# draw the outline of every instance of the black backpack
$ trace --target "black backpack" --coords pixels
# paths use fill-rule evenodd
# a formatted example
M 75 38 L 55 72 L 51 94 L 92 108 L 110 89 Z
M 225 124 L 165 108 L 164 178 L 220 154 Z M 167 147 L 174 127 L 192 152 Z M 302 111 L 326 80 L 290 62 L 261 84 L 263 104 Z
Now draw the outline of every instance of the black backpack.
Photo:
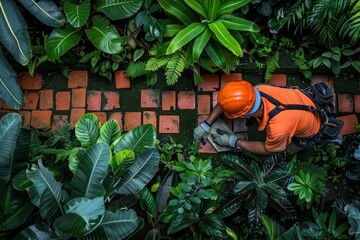
M 320 116 L 321 120 L 321 125 L 318 133 L 310 139 L 313 143 L 317 143 L 330 142 L 338 137 L 340 133 L 343 126 L 343 121 L 336 118 L 337 112 L 335 106 L 334 93 L 333 89 L 323 82 L 319 82 L 309 87 L 304 89 L 300 89 L 297 87 L 293 87 L 301 91 L 315 103 L 316 108 L 310 106 L 299 104 L 283 104 L 274 98 L 265 93 L 260 91 L 261 96 L 265 98 L 276 106 L 269 114 L 269 120 L 279 113 L 284 110 L 299 110 L 310 111 L 314 112 Z

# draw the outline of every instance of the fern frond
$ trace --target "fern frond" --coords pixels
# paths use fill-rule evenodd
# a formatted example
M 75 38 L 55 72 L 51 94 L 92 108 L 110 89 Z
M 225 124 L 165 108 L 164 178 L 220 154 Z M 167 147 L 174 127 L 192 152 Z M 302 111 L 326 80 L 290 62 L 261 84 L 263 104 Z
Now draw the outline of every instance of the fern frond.
M 162 67 L 163 67 L 167 64 L 171 57 L 171 55 L 169 56 L 153 57 L 151 58 L 147 61 L 145 69 L 148 71 L 156 71 Z
M 146 62 L 130 62 L 125 71 L 127 77 L 131 78 L 135 78 L 140 77 L 146 74 L 147 72 L 145 68 L 146 68 Z
M 186 65 L 185 60 L 185 58 L 183 54 L 179 52 L 180 53 L 173 54 L 166 66 L 166 71 L 165 73 L 166 77 L 166 81 L 168 85 L 172 85 L 176 83 L 178 79 L 181 75 L 184 70 Z
M 349 37 L 352 41 L 353 42 L 358 42 L 356 41 L 360 40 L 360 2 L 356 0 L 351 0 L 350 7 L 351 8 L 349 20 Z
M 269 81 L 272 76 L 272 74 L 276 69 L 280 68 L 279 63 L 279 52 L 275 52 L 274 56 L 271 57 L 267 59 L 266 63 L 267 69 L 266 67 L 265 80 L 266 82 Z

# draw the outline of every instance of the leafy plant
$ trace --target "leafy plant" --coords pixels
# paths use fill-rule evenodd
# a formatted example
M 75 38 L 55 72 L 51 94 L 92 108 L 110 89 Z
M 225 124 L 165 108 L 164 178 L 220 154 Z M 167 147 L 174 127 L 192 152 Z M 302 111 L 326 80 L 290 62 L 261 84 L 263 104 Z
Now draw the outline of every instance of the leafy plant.
M 292 60 L 293 58 L 294 62 L 299 68 L 301 72 L 305 78 L 310 79 L 312 78 L 312 74 L 308 61 L 305 56 L 304 49 L 301 47 L 295 51 L 292 55 Z
M 185 157 L 183 153 L 184 151 L 184 146 L 181 144 L 176 143 L 172 137 L 167 135 L 166 139 L 162 140 L 163 141 L 158 140 L 156 145 L 160 153 L 160 160 L 166 169 L 173 170 L 176 165 L 177 162 L 181 162 L 185 160 Z
M 293 239 L 302 240 L 303 238 L 301 234 L 300 228 L 298 224 L 294 224 L 289 230 L 286 230 L 280 225 L 267 216 L 263 214 L 261 217 L 263 222 L 265 226 L 270 240 L 282 240 Z
M 349 235 L 353 236 L 354 235 L 356 239 L 360 237 L 360 233 L 359 228 L 360 224 L 360 220 L 359 215 L 360 217 L 359 205 L 360 207 L 359 201 L 353 201 L 350 203 L 345 205 L 344 209 L 344 213 L 347 215 L 350 226 L 349 232 L 348 230 Z
M 324 144 L 317 146 L 314 147 L 317 153 L 317 156 L 313 158 L 314 162 L 317 163 L 322 162 L 323 167 L 329 169 L 329 165 L 330 165 L 336 168 L 340 168 L 344 167 L 346 163 L 345 162 L 343 157 L 339 156 L 338 150 L 340 149 L 340 146 L 336 144 L 332 143 L 327 143 L 329 144 Z
M 29 34 L 27 28 L 27 24 L 22 14 L 18 5 L 15 1 L 0 0 L 0 41 L 2 44 L 17 62 L 24 66 L 30 63 L 31 59 L 31 46 Z M 14 109 L 21 109 L 23 102 L 23 95 L 21 90 L 16 81 L 16 73 L 6 59 L 1 49 L 0 50 L 0 99 Z M 53 27 L 61 27 L 66 22 L 63 14 L 53 2 L 49 0 L 43 0 L 39 1 L 35 4 L 33 1 L 19 0 L 18 2 L 28 11 L 44 24 Z

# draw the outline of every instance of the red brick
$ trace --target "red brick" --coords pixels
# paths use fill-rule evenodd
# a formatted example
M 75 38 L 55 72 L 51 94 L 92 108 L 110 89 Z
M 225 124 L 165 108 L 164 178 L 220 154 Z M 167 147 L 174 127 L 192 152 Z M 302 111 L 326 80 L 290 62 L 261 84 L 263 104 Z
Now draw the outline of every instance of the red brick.
M 88 85 L 88 71 L 84 70 L 78 70 L 70 72 L 68 82 L 68 88 L 86 88 Z
M 337 98 L 338 106 L 338 112 L 342 113 L 346 113 L 353 112 L 354 108 L 353 95 L 351 94 L 338 94 Z
M 120 70 L 122 71 L 116 71 L 115 74 L 115 87 L 118 89 L 130 88 L 131 87 L 130 80 L 126 75 L 124 70 Z
M 125 112 L 124 117 L 124 130 L 127 131 L 131 130 L 132 129 L 141 125 L 141 112 Z
M 59 127 L 63 126 L 68 120 L 68 116 L 66 115 L 54 115 L 53 118 L 51 129 L 52 132 L 56 132 L 57 131 Z
M 166 92 L 162 92 L 162 110 L 176 110 L 176 92 L 174 91 L 164 91 Z
M 157 127 L 157 116 L 155 111 L 144 111 L 143 114 L 143 122 L 144 126 L 146 124 L 152 124 L 156 129 Z
M 212 93 L 212 108 L 214 108 L 218 103 L 218 93 L 220 92 L 216 91 Z
M 343 116 L 336 118 L 344 121 L 344 125 L 341 131 L 342 136 L 343 135 L 346 135 L 355 133 L 359 132 L 354 128 L 359 124 L 358 121 L 357 116 L 354 114 L 349 115 Z
M 15 110 L 13 108 L 4 103 L 3 104 L 3 109 L 8 110 Z
M 83 108 L 85 107 L 86 99 L 86 89 L 84 88 L 80 88 L 82 89 L 72 89 L 72 96 L 71 103 L 72 107 L 76 107 Z
M 93 114 L 97 116 L 101 124 L 104 124 L 107 120 L 107 114 L 104 112 L 90 112 Z
M 23 122 L 22 127 L 26 128 L 26 127 L 30 126 L 31 122 L 31 111 L 19 111 L 19 113 L 18 111 L 19 115 L 21 115 Z
M 151 89 L 142 89 L 141 92 L 141 107 L 144 108 L 155 108 L 159 107 L 160 103 L 160 92 L 159 90 Z
M 121 130 L 123 130 L 123 116 L 121 112 L 112 112 L 114 113 L 109 113 L 109 118 L 108 116 L 109 121 L 111 119 L 113 119 L 117 121 L 119 125 Z
M 180 91 L 178 94 L 178 108 L 181 109 L 195 109 L 195 92 L 193 91 Z
M 44 109 L 44 110 L 48 109 L 52 109 L 53 107 L 53 90 L 41 90 L 40 92 L 39 109 Z
M 218 89 L 219 87 L 219 75 L 215 74 L 204 74 L 200 76 L 203 78 L 204 82 L 200 83 L 198 86 L 198 90 L 201 91 L 214 91 Z
M 199 153 L 217 153 L 216 149 L 213 146 L 208 140 L 204 146 L 201 142 L 199 146 L 200 148 L 198 150 Z
M 286 86 L 287 84 L 287 79 L 286 74 L 272 74 L 272 76 L 268 82 L 266 83 L 273 86 Z
M 104 110 L 109 110 L 121 108 L 120 107 L 119 93 L 114 91 L 105 91 L 104 94 L 104 104 L 102 108 Z
M 159 133 L 179 133 L 180 131 L 180 119 L 178 115 L 162 115 L 160 116 L 159 117 Z
M 197 110 L 198 114 L 210 114 L 211 109 L 210 102 L 210 96 L 208 95 L 199 95 L 197 96 L 198 100 L 198 106 Z
M 246 125 L 246 119 L 244 118 L 238 118 L 233 120 L 233 130 L 235 133 L 240 132 L 246 132 L 248 131 L 248 127 Z
M 87 96 L 87 109 L 91 111 L 100 111 L 101 109 L 101 91 L 88 91 Z
M 52 111 L 46 110 L 34 110 L 32 111 L 31 120 L 31 126 L 38 129 L 50 129 L 51 123 L 51 119 Z
M 19 85 L 22 89 L 31 90 L 38 90 L 42 89 L 42 78 L 41 74 L 37 73 L 34 74 L 34 76 L 32 76 L 27 72 L 25 73 L 21 73 L 18 80 L 19 84 Z
M 84 115 L 85 115 L 85 109 L 83 108 L 72 108 L 71 110 L 70 123 L 72 127 L 75 127 L 78 120 Z
M 356 113 L 360 113 L 360 95 L 354 95 L 354 105 L 355 111 Z
M 202 122 L 206 120 L 209 116 L 210 115 L 198 115 L 198 118 L 197 125 L 201 124 Z
M 230 82 L 232 81 L 236 81 L 244 79 L 242 77 L 242 73 L 232 73 L 228 75 L 226 74 L 221 74 L 221 83 L 220 88 L 222 88 L 225 84 Z
M 66 91 L 62 92 L 57 92 L 56 95 L 56 110 L 69 110 L 70 108 L 70 93 L 69 91 Z M 60 114 L 59 116 L 61 116 Z
M 0 101 L 0 108 L 1 110 L 3 106 L 3 102 L 1 101 Z
M 38 104 L 39 98 L 38 93 L 34 92 L 32 93 L 24 93 L 24 95 L 25 101 L 24 101 L 22 109 L 31 110 L 36 110 L 38 106 Z
M 329 76 L 325 75 L 314 75 L 312 76 L 311 85 L 313 85 L 319 82 L 323 82 L 326 83 L 329 87 L 334 88 L 333 81 Z

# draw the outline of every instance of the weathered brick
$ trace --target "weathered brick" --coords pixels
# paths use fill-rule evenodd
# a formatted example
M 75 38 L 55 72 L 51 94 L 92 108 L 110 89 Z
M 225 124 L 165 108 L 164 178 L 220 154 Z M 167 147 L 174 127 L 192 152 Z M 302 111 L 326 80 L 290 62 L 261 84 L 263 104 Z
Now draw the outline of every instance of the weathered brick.
M 25 103 L 24 101 L 22 109 L 31 110 L 36 110 L 38 106 L 39 97 L 37 92 L 33 92 L 31 93 L 24 93 Z
M 195 92 L 193 91 L 180 91 L 178 94 L 178 108 L 181 109 L 195 109 Z
M 353 94 L 339 94 L 337 95 L 338 111 L 341 113 L 348 113 L 353 112 L 354 108 Z
M 131 130 L 132 129 L 141 125 L 141 112 L 125 112 L 124 117 L 124 130 L 127 131 Z
M 287 84 L 287 79 L 286 74 L 272 74 L 272 76 L 268 82 L 266 83 L 273 86 L 286 86 Z
M 35 73 L 34 76 L 32 76 L 27 72 L 23 72 L 25 73 L 21 73 L 19 76 L 18 82 L 20 87 L 25 90 L 38 90 L 42 89 L 42 75 L 38 73 Z
M 39 105 L 39 109 L 47 110 L 48 109 L 52 109 L 53 107 L 53 90 L 49 89 L 50 90 L 41 90 L 40 93 Z
M 210 96 L 208 95 L 199 95 L 197 96 L 198 100 L 198 105 L 197 110 L 198 114 L 210 114 L 211 109 L 210 102 Z
M 143 125 L 148 124 L 152 124 L 156 129 L 157 127 L 157 115 L 155 111 L 144 111 L 143 114 Z
M 341 116 L 336 119 L 339 119 L 343 121 L 344 123 L 344 125 L 341 131 L 342 136 L 343 135 L 346 135 L 355 133 L 359 132 L 354 128 L 359 124 L 358 121 L 356 114 L 349 114 L 351 115 Z
M 38 129 L 50 129 L 51 125 L 51 119 L 52 111 L 48 110 L 33 110 L 31 116 L 31 126 Z
M 71 110 L 70 123 L 72 127 L 75 127 L 78 120 L 84 115 L 85 115 L 85 109 L 83 108 L 72 108 Z
M 62 126 L 67 122 L 68 122 L 68 116 L 66 115 L 54 115 L 53 118 L 51 129 L 52 132 L 55 132 Z
M 219 89 L 219 75 L 215 74 L 204 74 L 200 76 L 203 78 L 204 82 L 200 83 L 198 86 L 198 90 L 201 91 L 214 91 Z
M 159 133 L 179 133 L 180 131 L 180 117 L 177 115 L 160 115 L 159 118 Z
M 30 126 L 31 124 L 31 111 L 20 111 L 18 112 L 20 116 L 21 115 L 23 121 L 22 123 L 22 127 L 24 127 L 25 128 Z
M 155 89 L 142 89 L 141 92 L 141 107 L 144 108 L 158 108 L 160 105 L 160 91 Z
M 114 91 L 105 91 L 104 94 L 104 104 L 102 108 L 104 111 L 109 110 L 121 108 L 120 107 L 119 93 Z
M 88 91 L 87 94 L 87 110 L 92 111 L 100 111 L 101 109 L 101 91 Z
M 242 77 L 242 73 L 232 73 L 228 75 L 226 74 L 221 74 L 221 83 L 220 88 L 221 88 L 226 84 L 232 81 L 236 81 L 244 79 Z
M 115 87 L 118 89 L 130 88 L 131 86 L 130 80 L 126 75 L 124 70 L 120 70 L 115 72 Z
M 162 92 L 162 110 L 175 110 L 176 108 L 176 92 L 174 91 L 164 91 L 166 92 Z
M 70 108 L 70 92 L 68 91 L 64 91 L 62 92 L 57 92 L 56 95 L 56 110 L 60 110 L 58 111 L 65 110 L 69 110 Z M 59 116 L 61 116 L 60 114 Z
M 80 88 L 76 89 L 72 89 L 72 94 L 71 103 L 72 107 L 79 108 L 84 108 L 86 103 L 86 89 L 84 88 Z
M 355 111 L 356 113 L 360 113 L 360 95 L 354 95 L 354 105 Z
M 68 88 L 86 88 L 88 85 L 88 71 L 84 70 L 78 70 L 70 72 L 68 82 Z

